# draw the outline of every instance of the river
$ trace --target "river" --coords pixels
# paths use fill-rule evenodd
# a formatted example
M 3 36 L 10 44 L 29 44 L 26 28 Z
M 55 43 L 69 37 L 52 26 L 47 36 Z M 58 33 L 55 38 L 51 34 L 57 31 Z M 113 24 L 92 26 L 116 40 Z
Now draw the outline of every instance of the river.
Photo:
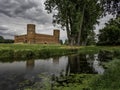
M 0 61 L 0 90 L 23 90 L 24 87 L 28 87 L 31 86 L 37 82 L 42 82 L 45 77 L 50 78 L 54 75 L 57 77 L 61 76 L 59 75 L 67 76 L 65 75 L 70 75 L 71 73 L 75 74 L 79 74 L 83 73 L 88 74 L 102 74 L 104 73 L 104 69 L 102 65 L 100 64 L 102 63 L 98 57 L 98 54 L 73 54 L 75 55 L 71 55 L 59 57 L 55 57 L 44 59 L 36 59 L 26 60 L 22 60 L 16 61 L 18 60 L 12 60 Z M 52 80 L 50 79 L 47 81 Z

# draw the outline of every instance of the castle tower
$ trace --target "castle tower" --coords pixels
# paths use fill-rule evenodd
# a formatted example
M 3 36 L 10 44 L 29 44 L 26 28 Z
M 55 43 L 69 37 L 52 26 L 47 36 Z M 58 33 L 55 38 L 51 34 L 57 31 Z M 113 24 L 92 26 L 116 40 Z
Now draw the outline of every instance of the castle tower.
M 27 24 L 27 42 L 31 44 L 31 43 L 35 43 L 35 25 L 33 24 Z
M 54 30 L 54 36 L 57 44 L 58 42 L 59 44 L 60 32 L 59 30 Z
M 27 24 L 27 34 L 35 34 L 35 25 L 33 24 Z

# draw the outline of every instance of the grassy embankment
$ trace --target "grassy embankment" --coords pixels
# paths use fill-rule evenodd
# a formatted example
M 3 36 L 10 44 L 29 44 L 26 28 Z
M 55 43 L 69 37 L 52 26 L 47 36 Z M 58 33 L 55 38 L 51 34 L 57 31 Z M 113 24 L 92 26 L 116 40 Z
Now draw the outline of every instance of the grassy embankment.
M 70 48 L 72 47 L 67 47 L 67 48 L 63 46 L 59 45 L 47 45 L 31 44 L 0 44 L 0 58 L 3 59 L 24 59 L 39 58 L 45 58 L 53 56 L 60 56 L 69 54 L 76 53 L 78 49 L 76 47 Z
M 110 50 L 108 51 L 120 50 L 119 48 L 120 48 L 119 46 L 115 47 L 107 47 L 101 46 L 103 47 L 97 46 L 86 46 L 88 47 L 82 46 L 78 47 L 74 46 L 70 46 L 54 45 L 47 45 L 31 44 L 0 44 L 0 58 L 2 59 L 4 58 L 19 59 L 17 58 L 22 59 L 37 58 L 45 58 L 53 56 L 59 56 L 66 55 L 74 53 L 95 53 L 101 50 Z

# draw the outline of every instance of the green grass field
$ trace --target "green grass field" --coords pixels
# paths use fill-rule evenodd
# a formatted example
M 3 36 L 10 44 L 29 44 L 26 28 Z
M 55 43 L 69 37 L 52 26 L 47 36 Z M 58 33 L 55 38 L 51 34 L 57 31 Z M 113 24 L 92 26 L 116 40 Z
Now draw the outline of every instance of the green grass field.
M 78 46 L 80 47 L 76 46 L 72 46 L 58 45 L 51 45 L 43 44 L 45 45 L 37 44 L 0 44 L 0 58 L 10 58 L 8 59 L 19 58 L 23 59 L 30 58 L 45 58 L 53 56 L 59 56 L 66 55 L 74 53 L 96 53 L 100 51 L 101 50 L 114 51 L 120 51 L 120 46 L 114 46 L 112 47 L 108 46 L 110 47 L 104 46 Z
M 47 45 L 33 44 L 0 44 L 0 50 L 3 49 L 1 50 L 5 49 L 9 50 L 7 49 L 18 50 L 35 50 L 47 48 L 47 49 L 52 48 L 50 49 L 55 48 L 60 48 L 62 46 L 58 45 Z
M 66 46 L 56 45 L 47 45 L 31 44 L 0 44 L 0 58 L 3 59 L 7 59 L 5 58 L 12 59 L 19 59 L 17 58 L 21 59 L 25 59 L 36 58 L 45 58 L 53 56 L 59 56 L 66 55 L 70 54 L 75 53 L 79 50 L 77 49 L 79 48 Z
M 0 44 L 0 50 L 3 49 L 1 50 L 5 49 L 9 50 L 7 49 L 18 50 L 22 50 L 20 49 L 25 50 L 31 50 L 46 49 L 55 49 L 55 48 L 59 49 L 57 48 L 62 49 L 60 48 L 69 49 L 79 49 L 83 51 L 87 51 L 88 49 L 88 51 L 93 50 L 91 51 L 102 50 L 110 50 L 108 51 L 118 50 L 119 49 L 120 51 L 120 46 L 78 46 L 80 47 L 76 46 L 69 46 L 61 45 L 47 44 Z

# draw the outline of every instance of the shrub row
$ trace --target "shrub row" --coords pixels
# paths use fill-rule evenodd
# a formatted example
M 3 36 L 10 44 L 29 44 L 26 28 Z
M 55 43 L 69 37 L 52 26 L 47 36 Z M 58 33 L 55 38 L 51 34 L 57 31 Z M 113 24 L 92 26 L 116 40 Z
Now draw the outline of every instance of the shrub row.
M 28 50 L 11 50 L 13 49 L 9 50 L 3 50 L 5 49 L 2 50 L 1 48 L 0 53 L 0 59 L 24 59 L 39 58 L 47 58 L 53 56 L 60 56 L 70 54 L 79 52 L 78 51 L 78 49 L 47 49 L 33 50 L 32 49 Z
M 114 41 L 116 42 L 108 41 L 109 42 L 103 41 L 105 42 L 99 42 L 95 45 L 100 46 L 119 46 L 120 45 L 120 41 Z

